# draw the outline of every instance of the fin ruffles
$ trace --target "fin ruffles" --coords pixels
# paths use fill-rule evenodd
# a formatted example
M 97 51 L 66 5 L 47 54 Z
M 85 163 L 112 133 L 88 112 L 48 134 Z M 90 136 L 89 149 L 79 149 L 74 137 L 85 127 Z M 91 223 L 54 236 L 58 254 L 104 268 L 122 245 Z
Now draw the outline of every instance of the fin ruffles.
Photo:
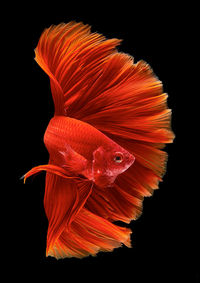
M 78 182 L 55 175 L 51 173 L 47 173 L 46 178 L 46 184 L 44 202 L 45 211 L 49 222 L 47 238 L 47 245 L 46 254 L 57 258 L 72 257 L 83 257 L 90 254 L 93 255 L 100 251 L 111 251 L 115 248 L 121 246 L 122 243 L 130 247 L 130 236 L 131 232 L 130 229 L 116 226 L 109 221 L 95 214 L 84 208 L 84 206 L 92 191 L 91 183 L 85 182 Z
M 108 39 L 97 33 L 91 33 L 89 26 L 81 23 L 71 22 L 67 24 L 62 24 L 48 28 L 42 34 L 35 52 L 37 62 L 50 78 L 52 94 L 55 106 L 55 115 L 65 115 L 85 122 L 92 125 L 134 155 L 136 159 L 134 165 L 125 172 L 118 176 L 114 186 L 108 190 L 99 190 L 95 186 L 82 207 L 71 224 L 71 232 L 58 229 L 56 233 L 60 238 L 48 231 L 48 239 L 54 239 L 55 247 L 52 247 L 52 254 L 57 257 L 76 255 L 82 256 L 88 253 L 94 254 L 99 250 L 104 250 L 103 245 L 97 244 L 99 235 L 107 236 L 107 230 L 102 230 L 101 221 L 106 225 L 111 225 L 110 231 L 117 234 L 116 229 L 111 222 L 120 220 L 128 223 L 139 216 L 142 210 L 143 197 L 152 195 L 153 191 L 158 188 L 158 184 L 164 174 L 168 155 L 162 150 L 166 143 L 172 143 L 174 135 L 171 129 L 171 111 L 167 105 L 167 94 L 163 92 L 162 84 L 145 61 L 135 63 L 132 57 L 126 54 L 117 52 L 116 46 L 120 44 L 120 39 Z M 124 242 L 129 238 L 125 236 L 116 239 L 112 234 L 112 245 L 108 246 L 108 250 L 118 245 L 119 241 Z M 52 175 L 47 172 L 47 179 L 45 203 L 48 203 L 48 196 Z M 88 240 L 90 244 L 84 253 L 76 244 L 81 242 L 83 246 L 88 244 Z M 82 237 L 82 230 L 85 224 L 88 228 L 87 237 Z M 50 221 L 50 230 L 53 225 L 51 221 L 51 212 L 46 207 L 47 215 Z M 49 207 L 53 208 L 52 212 L 56 210 L 56 205 L 52 203 Z M 89 231 L 95 231 L 98 235 L 92 236 Z M 71 249 L 67 244 L 66 239 L 72 244 Z M 64 180 L 72 185 L 69 179 Z M 76 237 L 72 238 L 72 230 Z M 95 219 L 94 223 L 89 221 Z

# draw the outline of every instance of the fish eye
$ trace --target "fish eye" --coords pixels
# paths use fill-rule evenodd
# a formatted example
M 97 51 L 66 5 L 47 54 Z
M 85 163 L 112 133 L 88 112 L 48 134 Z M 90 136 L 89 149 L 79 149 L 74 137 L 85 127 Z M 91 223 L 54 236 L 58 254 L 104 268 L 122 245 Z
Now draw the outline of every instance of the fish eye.
M 123 160 L 123 154 L 119 152 L 117 152 L 116 154 L 115 152 L 114 161 L 117 163 L 121 163 Z

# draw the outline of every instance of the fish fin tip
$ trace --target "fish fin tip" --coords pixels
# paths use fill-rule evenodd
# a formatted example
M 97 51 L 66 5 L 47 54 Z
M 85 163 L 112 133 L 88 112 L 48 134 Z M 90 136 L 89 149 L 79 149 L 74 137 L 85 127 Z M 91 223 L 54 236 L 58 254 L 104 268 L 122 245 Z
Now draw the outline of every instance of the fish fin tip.
M 25 184 L 26 180 L 26 174 L 25 174 L 20 177 L 19 178 L 20 181 L 23 180 L 23 184 Z
M 19 180 L 23 180 L 25 176 L 25 174 L 20 177 L 19 176 Z

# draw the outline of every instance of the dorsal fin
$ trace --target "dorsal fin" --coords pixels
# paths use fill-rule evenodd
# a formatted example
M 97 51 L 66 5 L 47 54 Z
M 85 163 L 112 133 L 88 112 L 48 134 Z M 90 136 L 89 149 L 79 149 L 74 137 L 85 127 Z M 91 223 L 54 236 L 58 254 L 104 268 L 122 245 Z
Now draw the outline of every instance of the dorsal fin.
M 97 33 L 90 33 L 90 26 L 81 23 L 71 22 L 67 24 L 62 23 L 56 26 L 53 25 L 47 29 L 45 29 L 41 36 L 35 51 L 35 59 L 42 69 L 46 72 L 50 79 L 51 89 L 55 107 L 55 115 L 65 115 L 68 108 L 83 92 L 89 85 L 93 84 L 94 79 L 96 79 L 98 74 L 101 70 L 102 66 L 106 61 L 108 56 L 113 52 L 115 47 L 119 44 L 120 40 L 116 39 L 105 40 L 104 36 Z M 71 112 L 73 112 L 73 108 L 70 108 Z

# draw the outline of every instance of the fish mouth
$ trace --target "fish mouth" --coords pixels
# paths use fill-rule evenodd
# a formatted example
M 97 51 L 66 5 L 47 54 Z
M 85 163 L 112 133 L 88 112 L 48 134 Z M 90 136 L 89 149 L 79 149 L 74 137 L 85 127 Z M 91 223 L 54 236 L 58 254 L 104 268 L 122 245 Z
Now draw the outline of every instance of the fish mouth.
M 127 170 L 128 168 L 134 164 L 135 160 L 135 156 L 131 154 L 128 154 L 128 156 L 126 156 L 126 165 L 123 171 L 123 172 Z
M 123 165 L 123 169 L 122 167 L 119 173 L 119 170 L 117 175 L 121 174 L 131 167 L 135 161 L 135 157 L 133 156 L 128 156 L 130 157 L 126 158 L 126 161 L 124 162 L 126 162 L 124 166 Z

